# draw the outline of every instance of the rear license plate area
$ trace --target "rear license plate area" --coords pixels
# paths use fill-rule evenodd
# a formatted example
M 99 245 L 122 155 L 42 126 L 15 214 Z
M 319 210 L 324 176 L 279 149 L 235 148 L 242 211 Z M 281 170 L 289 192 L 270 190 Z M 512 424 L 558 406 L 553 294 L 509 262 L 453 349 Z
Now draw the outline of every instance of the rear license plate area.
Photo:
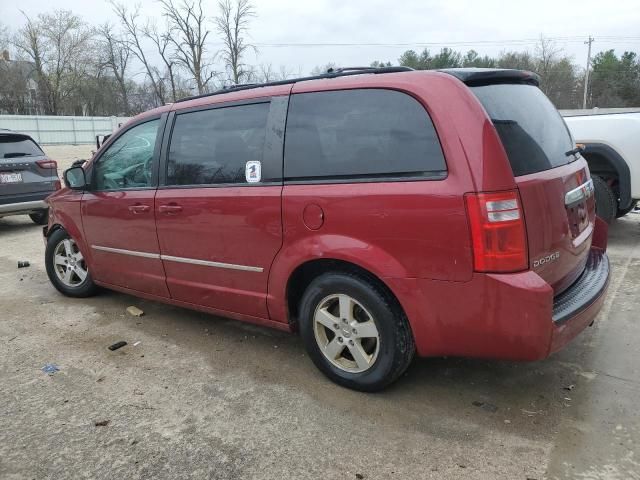
M 21 172 L 17 172 L 15 173 L 0 173 L 0 184 L 1 184 L 21 183 L 23 181 Z

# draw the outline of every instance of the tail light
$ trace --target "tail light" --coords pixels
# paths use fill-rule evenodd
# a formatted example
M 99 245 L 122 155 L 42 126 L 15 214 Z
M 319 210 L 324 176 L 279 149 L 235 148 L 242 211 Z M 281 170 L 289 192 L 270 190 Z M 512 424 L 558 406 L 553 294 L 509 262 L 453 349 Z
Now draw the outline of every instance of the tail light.
M 511 272 L 524 270 L 528 268 L 528 259 L 526 233 L 522 207 L 518 192 L 514 190 L 510 191 L 485 193 L 470 193 L 465 195 L 465 199 L 471 232 L 474 262 L 474 270 L 480 272 Z
M 40 160 L 36 161 L 36 163 L 40 168 L 49 169 L 56 169 L 57 167 L 57 162 L 54 160 L 46 159 L 48 160 Z
M 61 188 L 61 182 L 60 180 L 56 180 L 54 183 L 54 189 L 56 190 L 60 190 Z

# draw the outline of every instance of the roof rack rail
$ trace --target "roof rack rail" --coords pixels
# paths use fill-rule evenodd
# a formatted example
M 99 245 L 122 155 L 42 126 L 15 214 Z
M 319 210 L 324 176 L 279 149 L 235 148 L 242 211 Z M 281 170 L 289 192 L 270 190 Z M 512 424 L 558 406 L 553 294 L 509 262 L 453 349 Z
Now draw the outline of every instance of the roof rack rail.
M 213 92 L 183 98 L 175 101 L 177 103 L 222 94 L 238 91 L 271 86 L 275 86 L 292 84 L 303 81 L 335 78 L 339 77 L 363 74 L 380 74 L 413 71 L 411 67 L 359 67 L 329 68 L 326 73 L 309 76 L 270 82 L 241 84 L 229 86 Z

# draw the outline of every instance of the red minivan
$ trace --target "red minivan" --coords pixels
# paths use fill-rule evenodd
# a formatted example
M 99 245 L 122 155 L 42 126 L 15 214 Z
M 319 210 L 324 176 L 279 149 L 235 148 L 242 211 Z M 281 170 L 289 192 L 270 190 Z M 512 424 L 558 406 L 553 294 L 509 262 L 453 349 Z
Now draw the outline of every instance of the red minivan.
M 536 74 L 515 70 L 469 69 L 422 71 L 394 68 L 340 69 L 317 76 L 259 85 L 240 86 L 191 98 L 141 114 L 113 134 L 86 165 L 65 171 L 66 188 L 49 197 L 49 225 L 45 228 L 47 273 L 54 286 L 67 296 L 83 297 L 96 293 L 97 286 L 289 331 L 299 331 L 312 360 L 322 372 L 339 384 L 363 391 L 379 390 L 400 377 L 415 356 L 462 356 L 516 360 L 539 360 L 560 349 L 595 319 L 603 302 L 609 279 L 605 224 L 596 218 L 591 175 L 560 115 L 539 88 Z

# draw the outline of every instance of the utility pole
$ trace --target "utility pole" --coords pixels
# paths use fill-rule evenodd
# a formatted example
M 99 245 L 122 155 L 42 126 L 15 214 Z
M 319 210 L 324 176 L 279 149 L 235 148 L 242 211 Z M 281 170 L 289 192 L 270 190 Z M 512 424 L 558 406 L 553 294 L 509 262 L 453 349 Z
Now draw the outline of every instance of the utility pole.
M 584 84 L 583 105 L 582 109 L 586 109 L 587 102 L 588 88 L 589 76 L 589 72 L 591 57 L 591 47 L 594 40 L 590 35 L 588 40 L 583 43 L 588 44 L 588 52 Z

